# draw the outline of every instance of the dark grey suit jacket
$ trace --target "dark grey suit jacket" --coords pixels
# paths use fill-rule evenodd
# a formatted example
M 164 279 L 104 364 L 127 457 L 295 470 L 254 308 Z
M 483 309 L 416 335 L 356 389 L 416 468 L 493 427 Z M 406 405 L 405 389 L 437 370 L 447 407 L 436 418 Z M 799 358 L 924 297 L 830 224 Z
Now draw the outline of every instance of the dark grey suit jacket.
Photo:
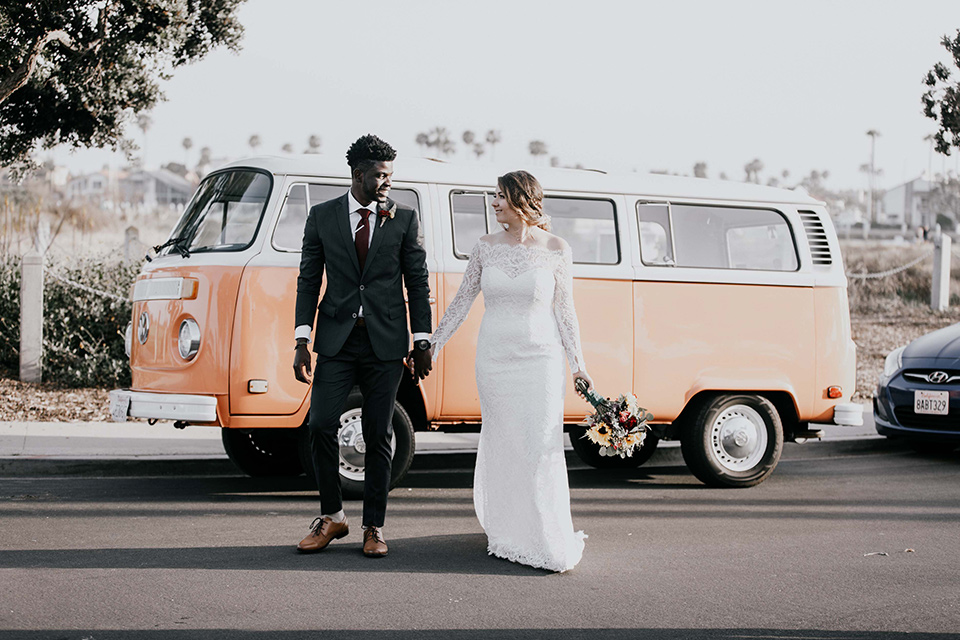
M 311 207 L 305 225 L 296 301 L 296 326 L 317 324 L 314 336 L 314 351 L 329 358 L 339 352 L 356 323 L 356 315 L 361 305 L 374 354 L 381 360 L 394 360 L 407 357 L 410 340 L 407 325 L 407 306 L 404 301 L 404 286 L 409 300 L 411 332 L 429 333 L 431 329 L 430 293 L 425 251 L 421 243 L 418 215 L 415 210 L 397 204 L 394 218 L 383 221 L 371 215 L 371 224 L 376 225 L 363 272 L 361 273 L 349 221 L 347 193 L 340 197 Z M 317 304 L 325 271 L 327 283 L 323 299 Z M 379 208 L 389 208 L 395 204 L 391 199 Z

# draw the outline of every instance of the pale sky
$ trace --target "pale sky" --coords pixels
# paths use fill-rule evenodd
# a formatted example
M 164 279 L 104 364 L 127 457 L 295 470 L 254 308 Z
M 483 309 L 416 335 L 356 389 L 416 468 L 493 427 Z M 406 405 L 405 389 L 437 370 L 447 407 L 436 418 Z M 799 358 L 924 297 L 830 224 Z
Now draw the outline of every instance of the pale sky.
M 365 132 L 376 133 L 398 149 L 398 178 L 404 156 L 422 155 L 413 138 L 437 125 L 448 127 L 459 147 L 452 161 L 477 163 L 460 139 L 461 132 L 500 129 L 504 141 L 495 150 L 497 161 L 529 163 L 528 142 L 539 138 L 561 162 L 614 171 L 655 170 L 692 174 L 694 162 L 707 162 L 708 176 L 743 180 L 743 166 L 757 157 L 766 165 L 760 179 L 789 170 L 791 184 L 812 169 L 831 171 L 827 185 L 837 189 L 867 185 L 859 167 L 870 159 L 869 129 L 877 129 L 876 164 L 881 170 L 880 187 L 892 187 L 927 171 L 931 146 L 922 138 L 936 129 L 921 113 L 922 78 L 936 61 L 949 61 L 939 39 L 960 29 L 960 4 L 957 0 L 653 1 L 381 1 L 249 0 L 239 14 L 246 31 L 239 54 L 219 50 L 162 84 L 168 100 L 155 107 L 146 145 L 148 165 L 184 160 L 183 137 L 192 137 L 191 166 L 203 146 L 210 146 L 214 156 L 235 158 L 252 154 L 247 140 L 255 133 L 264 141 L 258 152 L 276 154 L 287 141 L 300 153 L 312 133 L 323 138 L 322 152 L 342 157 L 350 143 Z M 73 171 L 97 169 L 111 160 L 108 152 L 57 153 Z M 934 154 L 932 171 L 959 168 L 956 154 L 944 161 Z M 131 126 L 132 138 L 143 146 L 142 132 Z

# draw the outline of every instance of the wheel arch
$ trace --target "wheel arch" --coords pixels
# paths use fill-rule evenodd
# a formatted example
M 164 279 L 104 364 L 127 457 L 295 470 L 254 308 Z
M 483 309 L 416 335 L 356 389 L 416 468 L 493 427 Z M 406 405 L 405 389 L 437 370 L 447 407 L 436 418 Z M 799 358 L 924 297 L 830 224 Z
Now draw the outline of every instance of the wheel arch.
M 798 409 L 795 397 L 791 390 L 783 389 L 760 389 L 728 388 L 726 389 L 702 389 L 693 394 L 687 401 L 683 409 L 673 423 L 664 428 L 665 437 L 673 439 L 680 437 L 680 433 L 684 425 L 696 416 L 701 406 L 705 403 L 720 395 L 730 394 L 753 395 L 764 397 L 772 403 L 779 414 L 785 438 L 794 433 L 799 427 Z

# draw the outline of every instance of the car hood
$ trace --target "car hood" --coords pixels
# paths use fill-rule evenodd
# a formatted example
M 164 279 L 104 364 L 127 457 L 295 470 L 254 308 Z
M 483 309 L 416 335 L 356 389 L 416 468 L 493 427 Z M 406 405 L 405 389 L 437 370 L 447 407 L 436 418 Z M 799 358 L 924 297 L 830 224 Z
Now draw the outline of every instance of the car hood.
M 904 360 L 918 358 L 928 359 L 933 358 L 941 359 L 944 366 L 953 364 L 960 366 L 960 322 L 922 336 L 909 344 L 905 349 L 903 353 Z

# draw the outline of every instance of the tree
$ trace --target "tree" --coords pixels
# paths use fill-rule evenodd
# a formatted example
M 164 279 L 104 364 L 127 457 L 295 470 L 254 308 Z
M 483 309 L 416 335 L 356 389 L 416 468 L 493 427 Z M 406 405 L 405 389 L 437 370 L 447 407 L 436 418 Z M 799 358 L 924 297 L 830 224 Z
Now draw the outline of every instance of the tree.
M 705 162 L 697 162 L 694 166 L 694 176 L 698 178 L 707 178 L 707 166 Z
M 143 168 L 146 168 L 146 160 L 148 148 L 147 131 L 152 127 L 152 119 L 147 113 L 139 113 L 136 119 L 138 128 L 143 132 L 143 151 L 141 164 Z
M 491 151 L 491 155 L 493 158 L 495 150 L 495 146 L 501 142 L 502 140 L 501 134 L 499 130 L 489 130 L 486 135 L 485 141 L 490 145 Z
M 449 131 L 444 127 L 437 127 L 433 128 L 429 133 L 427 146 L 437 148 L 437 150 L 445 155 L 449 155 L 455 152 L 456 146 L 450 137 Z
M 415 141 L 417 145 L 421 148 L 421 153 L 424 153 L 429 146 L 430 140 L 428 134 L 421 132 L 416 135 Z
M 478 161 L 483 154 L 484 154 L 486 150 L 484 144 L 480 143 L 475 143 L 473 146 L 473 152 L 476 156 Z
M 476 138 L 475 133 L 469 130 L 465 130 L 462 135 L 462 139 L 465 144 L 469 146 L 474 144 Z
M 293 154 L 294 152 L 294 148 L 292 143 L 286 143 L 281 147 L 281 151 L 286 154 Z
M 874 206 L 875 178 L 879 175 L 879 171 L 875 167 L 875 144 L 876 138 L 880 136 L 879 131 L 871 129 L 865 133 L 871 138 L 871 142 L 870 161 L 868 167 L 868 181 L 869 185 L 868 204 L 867 218 L 869 222 L 875 222 Z
M 533 140 L 528 144 L 529 153 L 536 159 L 548 153 L 547 146 L 545 142 L 538 140 Z
M 934 184 L 926 199 L 926 209 L 936 216 L 947 216 L 951 221 L 951 226 L 955 228 L 960 218 L 960 180 L 956 177 L 946 177 Z
M 56 2 L 38 2 L 30 0 L 5 0 L 0 6 L 0 165 L 19 167 L 18 171 L 33 166 L 32 155 L 37 148 L 49 148 L 62 144 L 72 147 L 108 147 L 129 152 L 136 146 L 123 135 L 124 124 L 164 98 L 157 81 L 172 78 L 172 70 L 204 58 L 210 51 L 223 45 L 237 51 L 243 30 L 235 15 L 241 0 L 60 0 Z
M 744 167 L 746 174 L 745 181 L 759 184 L 759 173 L 764 169 L 764 165 L 760 159 L 756 158 Z
M 320 153 L 320 149 L 322 145 L 322 140 L 320 136 L 314 134 L 309 136 L 308 141 L 308 148 L 306 153 L 312 154 L 316 154 Z
M 255 154 L 260 145 L 262 144 L 260 136 L 258 134 L 254 134 L 249 138 L 248 143 Z
M 189 163 L 189 152 L 193 145 L 193 140 L 189 137 L 185 137 L 182 141 L 182 145 L 185 150 L 185 158 L 184 167 L 186 168 Z
M 939 128 L 934 135 L 937 152 L 949 156 L 953 147 L 960 148 L 960 81 L 951 83 L 951 68 L 938 61 L 924 78 L 924 84 L 927 88 L 921 99 L 925 116 L 935 121 Z M 960 67 L 960 28 L 952 40 L 947 34 L 942 37 L 941 44 L 951 54 L 954 67 Z

